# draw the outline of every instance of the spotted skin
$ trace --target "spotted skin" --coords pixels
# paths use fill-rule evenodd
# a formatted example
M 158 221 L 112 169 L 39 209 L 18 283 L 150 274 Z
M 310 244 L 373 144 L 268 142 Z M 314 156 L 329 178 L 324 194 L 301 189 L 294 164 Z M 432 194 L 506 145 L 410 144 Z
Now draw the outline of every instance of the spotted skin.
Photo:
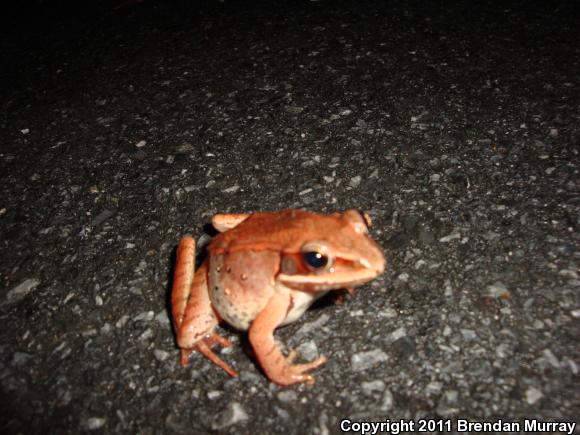
M 352 210 L 339 214 L 324 215 L 291 209 L 278 212 L 213 216 L 212 222 L 220 232 L 208 246 L 208 257 L 197 271 L 194 270 L 195 243 L 191 237 L 185 236 L 178 247 L 172 296 L 172 313 L 182 364 L 187 364 L 190 353 L 196 350 L 234 377 L 238 374 L 211 350 L 214 345 L 228 346 L 230 342 L 214 333 L 215 326 L 222 321 L 238 329 L 247 331 L 258 362 L 270 380 L 284 386 L 299 383 L 314 383 L 314 378 L 308 372 L 326 363 L 325 356 L 304 364 L 294 364 L 295 351 L 285 357 L 273 338 L 276 327 L 296 321 L 314 301 L 330 290 L 353 287 L 369 281 L 382 273 L 385 267 L 385 259 L 379 247 L 367 234 L 367 222 L 361 214 Z M 312 250 L 325 256 L 323 261 L 313 263 Z

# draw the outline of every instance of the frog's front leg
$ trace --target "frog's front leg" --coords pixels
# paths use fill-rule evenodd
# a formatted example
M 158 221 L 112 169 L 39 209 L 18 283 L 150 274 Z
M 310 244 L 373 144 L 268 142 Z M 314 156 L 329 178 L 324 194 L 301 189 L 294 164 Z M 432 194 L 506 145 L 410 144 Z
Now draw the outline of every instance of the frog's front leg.
M 275 292 L 264 308 L 253 321 L 249 330 L 249 338 L 258 360 L 262 368 L 270 380 L 280 385 L 286 386 L 297 383 L 314 383 L 314 377 L 307 372 L 326 363 L 326 357 L 322 356 L 312 362 L 303 364 L 292 364 L 296 354 L 293 350 L 286 358 L 276 344 L 273 336 L 275 328 L 281 324 L 285 318 L 292 303 L 290 294 L 286 292 Z
M 177 338 L 177 343 L 181 350 L 181 364 L 186 367 L 190 354 L 194 351 L 200 352 L 211 361 L 223 369 L 232 376 L 237 376 L 237 372 L 217 356 L 211 349 L 212 345 L 219 344 L 226 347 L 232 345 L 229 341 L 213 332 L 214 328 L 218 323 L 218 319 L 211 305 L 207 285 L 207 265 L 206 261 L 194 274 L 195 264 L 195 240 L 191 237 L 186 235 L 180 242 L 178 247 L 173 285 L 171 297 L 173 322 Z

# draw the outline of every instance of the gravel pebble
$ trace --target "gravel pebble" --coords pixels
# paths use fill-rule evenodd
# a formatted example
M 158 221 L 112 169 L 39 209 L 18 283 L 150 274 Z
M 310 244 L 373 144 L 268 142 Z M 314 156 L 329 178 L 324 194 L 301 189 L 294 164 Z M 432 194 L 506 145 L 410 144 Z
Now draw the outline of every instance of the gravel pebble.
M 10 303 L 17 302 L 23 299 L 35 289 L 37 288 L 40 283 L 39 279 L 34 279 L 30 278 L 25 280 L 15 287 L 10 290 L 6 293 L 6 297 L 4 303 Z
M 319 329 L 330 320 L 330 315 L 325 313 L 326 314 L 322 314 L 312 321 L 304 323 L 293 336 L 293 340 L 297 340 L 298 341 L 302 338 L 312 333 L 312 331 Z
M 235 185 L 228 188 L 222 190 L 222 192 L 227 193 L 233 193 L 237 192 L 240 188 L 240 186 L 239 185 Z
M 231 402 L 225 411 L 218 415 L 216 420 L 212 424 L 212 429 L 217 430 L 225 428 L 244 421 L 248 420 L 248 416 L 242 405 L 238 402 Z
M 105 418 L 97 417 L 91 417 L 86 421 L 85 425 L 88 430 L 96 430 L 101 428 L 105 425 L 107 420 Z
M 466 341 L 469 341 L 476 340 L 478 337 L 475 331 L 470 329 L 460 329 L 460 331 L 463 337 Z
M 295 391 L 289 390 L 281 390 L 277 395 L 278 398 L 281 402 L 290 403 L 296 402 L 298 399 L 297 393 Z
M 368 396 L 372 396 L 374 392 L 380 392 L 384 391 L 386 387 L 384 381 L 380 380 L 375 380 L 373 381 L 365 382 L 361 383 L 361 390 L 364 394 Z
M 12 356 L 11 365 L 14 367 L 18 367 L 26 365 L 33 357 L 31 354 L 23 352 L 15 352 Z
M 115 324 L 115 327 L 118 328 L 123 328 L 126 324 L 129 319 L 129 317 L 128 315 L 124 315 L 120 317 Z
M 438 240 L 442 243 L 446 243 L 449 242 L 453 240 L 456 240 L 461 238 L 461 234 L 457 232 L 453 232 L 448 235 L 441 238 Z
M 388 356 L 383 350 L 379 349 L 369 351 L 356 353 L 351 356 L 351 368 L 353 372 L 359 372 L 367 370 L 381 363 L 388 361 Z
M 155 321 L 161 325 L 163 326 L 167 326 L 171 323 L 170 322 L 167 311 L 165 310 L 164 310 L 155 315 Z
M 298 352 L 305 360 L 310 361 L 315 360 L 319 355 L 318 347 L 314 341 L 311 340 L 301 343 L 296 349 Z
M 151 328 L 147 328 L 139 337 L 139 340 L 142 341 L 146 341 L 152 338 L 153 336 L 153 331 Z
M 406 329 L 405 327 L 401 327 L 397 329 L 389 334 L 389 336 L 390 340 L 394 342 L 395 341 L 407 335 Z
M 357 188 L 360 184 L 362 180 L 362 177 L 360 176 L 356 176 L 351 178 L 349 183 L 350 187 L 355 188 Z
M 495 282 L 495 283 L 486 287 L 486 291 L 489 296 L 495 298 L 508 299 L 512 297 L 507 287 L 504 283 L 500 282 Z
M 534 405 L 544 397 L 544 394 L 538 389 L 534 387 L 530 387 L 526 390 L 525 395 L 526 402 L 530 405 Z
M 157 360 L 162 362 L 166 360 L 168 358 L 169 354 L 168 352 L 163 350 L 157 349 L 154 350 L 154 355 Z
M 144 311 L 135 316 L 133 320 L 136 322 L 149 322 L 153 320 L 154 316 L 155 316 L 154 311 Z

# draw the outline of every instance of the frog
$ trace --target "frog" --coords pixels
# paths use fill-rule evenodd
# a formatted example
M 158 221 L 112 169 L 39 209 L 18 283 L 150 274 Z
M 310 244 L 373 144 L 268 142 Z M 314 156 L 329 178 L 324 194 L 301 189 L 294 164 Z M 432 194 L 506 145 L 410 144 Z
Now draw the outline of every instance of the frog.
M 324 355 L 308 362 L 296 363 L 297 351 L 291 350 L 286 357 L 273 336 L 276 328 L 295 322 L 317 300 L 332 290 L 345 289 L 352 293 L 354 287 L 367 283 L 382 274 L 386 267 L 386 259 L 380 246 L 369 235 L 370 217 L 354 209 L 326 214 L 297 209 L 231 214 L 216 214 L 211 221 L 218 233 L 208 244 L 206 257 L 197 270 L 195 269 L 196 243 L 191 235 L 184 236 L 178 244 L 171 294 L 172 321 L 181 355 L 181 366 L 187 366 L 192 352 L 200 353 L 231 376 L 238 376 L 237 372 L 213 351 L 214 346 L 230 347 L 231 341 L 217 334 L 215 330 L 218 324 L 226 324 L 240 331 L 247 331 L 249 342 L 259 366 L 270 381 L 282 386 L 304 383 L 311 384 L 316 380 L 310 372 L 326 363 L 327 359 Z

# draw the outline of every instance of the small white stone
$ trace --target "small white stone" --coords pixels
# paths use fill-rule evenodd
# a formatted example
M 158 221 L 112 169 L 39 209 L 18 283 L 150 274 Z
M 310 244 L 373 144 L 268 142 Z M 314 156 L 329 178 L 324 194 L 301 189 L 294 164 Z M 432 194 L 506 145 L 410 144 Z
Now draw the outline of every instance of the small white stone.
M 223 190 L 224 193 L 233 193 L 237 192 L 240 188 L 240 186 L 239 185 L 235 185 L 233 186 L 232 186 Z
M 449 242 L 456 239 L 460 239 L 461 238 L 461 234 L 457 232 L 452 232 L 450 234 L 439 239 L 440 242 L 445 243 Z
M 387 389 L 384 394 L 382 403 L 380 407 L 382 411 L 389 411 L 393 408 L 394 402 L 394 397 L 390 390 Z
M 163 350 L 157 349 L 154 350 L 154 355 L 157 360 L 162 362 L 166 360 L 168 358 L 169 354 L 169 353 Z
M 129 320 L 129 316 L 128 315 L 124 315 L 115 323 L 115 327 L 118 328 L 122 328 L 127 322 Z
M 151 328 L 148 328 L 139 336 L 139 340 L 144 341 L 151 339 L 153 336 L 153 332 Z
M 361 388 L 361 389 L 364 394 L 368 396 L 372 396 L 373 393 L 377 392 L 381 392 L 385 390 L 385 385 L 384 381 L 380 380 L 373 380 L 375 381 L 363 382 L 362 381 Z
M 40 281 L 36 279 L 27 279 L 21 283 L 17 286 L 8 291 L 6 295 L 6 302 L 11 302 L 22 299 L 38 286 L 40 283 Z
M 409 274 L 405 272 L 403 272 L 397 276 L 397 279 L 403 282 L 408 282 L 409 278 Z
M 388 361 L 388 356 L 383 350 L 379 349 L 369 351 L 356 353 L 351 356 L 351 368 L 353 372 L 359 372 L 367 370 L 380 363 Z
M 106 418 L 96 417 L 90 417 L 86 422 L 86 426 L 88 430 L 94 430 L 99 429 L 104 426 L 106 422 Z
M 291 390 L 281 390 L 277 395 L 278 399 L 282 402 L 289 403 L 296 402 L 298 397 L 296 392 Z
M 393 342 L 401 338 L 407 336 L 405 327 L 401 327 L 395 330 L 396 331 L 391 332 L 390 337 L 391 341 L 393 341 Z
M 134 321 L 148 322 L 152 320 L 153 320 L 155 313 L 154 315 L 154 311 L 145 311 L 138 314 L 138 315 L 134 317 Z
M 146 145 L 146 141 L 144 140 L 139 141 L 137 144 L 134 145 L 138 148 L 141 148 L 145 146 Z
M 531 387 L 527 389 L 525 393 L 526 401 L 528 404 L 533 405 L 543 398 L 543 393 L 538 389 L 534 387 Z
M 243 407 L 239 402 L 231 402 L 230 404 L 222 414 L 216 417 L 218 418 L 212 424 L 212 428 L 215 430 L 221 429 L 238 423 L 247 420 L 248 416 Z
M 355 176 L 350 179 L 349 185 L 353 188 L 355 188 L 359 186 L 362 180 L 362 177 L 360 176 Z
M 160 311 L 155 317 L 155 321 L 160 324 L 163 325 L 169 325 L 170 321 L 168 316 L 167 311 Z

